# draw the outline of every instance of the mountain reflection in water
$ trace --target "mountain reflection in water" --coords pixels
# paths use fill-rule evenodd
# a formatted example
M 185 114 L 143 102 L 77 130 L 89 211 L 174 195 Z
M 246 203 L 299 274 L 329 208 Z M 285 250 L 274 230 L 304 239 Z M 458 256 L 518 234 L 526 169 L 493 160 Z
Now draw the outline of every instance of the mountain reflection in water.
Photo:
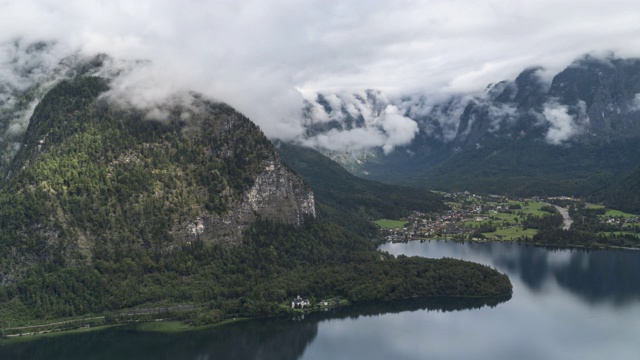
M 640 300 L 640 251 L 620 250 L 599 250 L 595 251 L 538 247 L 513 243 L 490 242 L 486 243 L 460 243 L 433 240 L 426 244 L 415 242 L 403 244 L 385 244 L 380 248 L 393 254 L 400 254 L 439 258 L 444 257 L 461 258 L 495 267 L 512 277 L 517 276 L 533 293 L 542 291 L 552 278 L 560 286 L 590 303 L 610 302 L 614 304 L 623 305 L 631 301 Z
M 328 311 L 313 313 L 293 319 L 266 319 L 243 321 L 211 329 L 170 334 L 138 331 L 134 326 L 123 326 L 89 333 L 63 335 L 15 344 L 0 347 L 0 359 L 42 359 L 57 360 L 82 359 L 86 360 L 119 359 L 234 359 L 242 360 L 257 359 L 299 359 L 307 347 L 317 336 L 319 322 L 335 319 L 351 319 L 411 311 L 430 311 L 447 312 L 481 308 L 486 306 L 494 307 L 511 297 L 475 299 L 454 298 L 416 299 L 387 303 L 375 303 L 339 308 Z
M 381 249 L 396 254 L 457 258 L 482 263 L 496 268 L 509 276 L 514 286 L 513 299 L 415 299 L 401 302 L 368 304 L 312 314 L 296 319 L 265 319 L 238 322 L 211 329 L 171 334 L 141 332 L 130 326 L 80 334 L 69 334 L 13 344 L 0 344 L 0 359 L 195 359 L 289 359 L 312 360 L 339 359 L 402 360 L 441 359 L 517 359 L 521 360 L 556 359 L 598 360 L 603 358 L 640 360 L 640 251 L 623 250 L 593 251 L 542 248 L 509 243 L 459 243 L 442 241 L 416 242 L 400 244 L 384 244 Z

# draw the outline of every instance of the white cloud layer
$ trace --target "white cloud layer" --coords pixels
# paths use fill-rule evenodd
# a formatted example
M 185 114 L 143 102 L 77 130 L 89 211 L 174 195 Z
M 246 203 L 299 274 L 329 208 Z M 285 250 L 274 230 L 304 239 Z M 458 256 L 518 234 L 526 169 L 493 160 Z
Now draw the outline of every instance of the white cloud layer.
M 271 137 L 294 139 L 304 132 L 299 116 L 304 95 L 319 92 L 356 92 L 371 88 L 383 90 L 390 95 L 419 93 L 427 95 L 479 91 L 489 83 L 505 78 L 512 79 L 523 69 L 533 65 L 541 65 L 552 75 L 581 54 L 614 52 L 620 56 L 640 56 L 640 9 L 635 1 L 595 0 L 587 2 L 575 0 L 496 0 L 487 2 L 469 0 L 397 1 L 257 0 L 235 1 L 114 0 L 110 1 L 68 0 L 36 0 L 0 1 L 0 44 L 7 44 L 21 38 L 25 43 L 42 40 L 55 41 L 57 45 L 46 61 L 55 61 L 75 52 L 86 55 L 102 52 L 130 62 L 141 59 L 151 60 L 118 80 L 115 89 L 134 104 L 149 105 L 161 103 L 174 91 L 194 90 L 228 103 L 248 115 Z M 365 146 L 370 143 L 388 145 L 385 149 L 404 143 L 413 130 L 412 122 L 390 111 L 384 126 L 357 134 L 353 131 L 337 136 L 334 141 Z M 559 119 L 551 138 L 561 141 L 568 128 Z M 11 79 L 2 68 L 0 80 L 23 86 L 22 79 Z M 3 67 L 7 67 L 7 57 L 0 57 Z
M 331 107 L 331 111 L 327 113 L 319 103 L 310 100 L 307 104 L 310 108 L 310 112 L 314 122 L 326 122 L 335 121 L 343 128 L 339 130 L 335 128 L 302 140 L 301 143 L 312 147 L 318 147 L 334 151 L 346 150 L 356 152 L 374 147 L 381 147 L 384 153 L 388 154 L 398 146 L 408 145 L 419 130 L 417 122 L 410 118 L 403 115 L 403 113 L 397 106 L 389 104 L 388 100 L 380 93 L 372 92 L 368 94 L 363 92 L 355 94 L 341 94 L 341 98 L 334 94 L 328 95 L 324 98 Z M 351 122 L 362 121 L 363 123 L 358 126 L 346 126 L 346 120 L 347 114 L 352 117 Z M 347 113 L 341 111 L 343 108 Z M 369 96 L 369 101 L 365 100 Z
M 586 106 L 584 101 L 580 101 L 576 107 L 576 114 L 571 114 L 569 107 L 565 105 L 561 105 L 556 102 L 549 102 L 544 104 L 543 116 L 550 126 L 545 137 L 546 141 L 553 145 L 559 145 L 564 143 L 574 136 L 586 131 L 586 127 L 589 121 L 586 111 Z

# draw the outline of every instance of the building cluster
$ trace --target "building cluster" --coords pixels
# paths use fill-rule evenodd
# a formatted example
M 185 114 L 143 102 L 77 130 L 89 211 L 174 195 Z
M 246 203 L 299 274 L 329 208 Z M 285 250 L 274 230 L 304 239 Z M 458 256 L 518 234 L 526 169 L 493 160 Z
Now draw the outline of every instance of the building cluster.
M 449 204 L 455 204 L 452 209 L 439 213 L 425 213 L 416 211 L 407 216 L 404 227 L 384 229 L 383 233 L 385 241 L 392 242 L 401 242 L 418 239 L 448 238 L 453 239 L 468 239 L 469 235 L 478 230 L 478 225 L 486 220 L 493 220 L 495 225 L 512 228 L 521 228 L 517 221 L 525 215 L 515 201 L 519 201 L 526 206 L 530 202 L 562 201 L 573 202 L 580 200 L 575 198 L 563 196 L 546 198 L 514 199 L 499 195 L 491 195 L 481 196 L 466 191 L 462 192 L 447 193 L 442 196 Z M 621 216 L 611 217 L 601 216 L 600 221 L 604 223 L 616 224 L 621 228 L 635 228 L 640 222 L 638 217 Z M 513 220 L 497 215 L 501 213 L 514 214 Z M 493 238 L 503 238 L 497 234 Z M 470 221 L 474 225 L 469 225 Z
M 485 198 L 481 196 L 467 192 L 461 192 L 457 193 L 448 193 L 444 195 L 445 200 L 462 204 L 462 206 L 440 213 L 426 213 L 415 211 L 410 214 L 407 218 L 404 228 L 386 229 L 385 241 L 396 242 L 400 242 L 415 239 L 441 237 L 455 237 L 466 236 L 473 232 L 473 228 L 465 226 L 465 221 L 474 221 L 479 222 L 484 221 L 488 217 L 496 214 L 504 209 L 508 206 L 500 204 L 505 203 L 510 199 L 503 196 L 495 195 L 490 195 Z

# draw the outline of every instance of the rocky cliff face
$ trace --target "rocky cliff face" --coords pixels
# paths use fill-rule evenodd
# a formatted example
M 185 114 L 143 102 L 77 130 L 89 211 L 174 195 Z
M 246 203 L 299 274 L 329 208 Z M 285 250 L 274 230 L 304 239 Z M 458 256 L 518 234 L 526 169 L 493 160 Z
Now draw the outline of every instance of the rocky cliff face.
M 540 68 L 525 69 L 516 79 L 490 84 L 482 93 L 452 96 L 444 100 L 430 100 L 418 94 L 399 98 L 388 98 L 376 91 L 367 91 L 365 95 L 325 94 L 307 103 L 308 143 L 315 144 L 314 139 L 350 131 L 354 128 L 393 136 L 386 129 L 393 129 L 387 122 L 389 117 L 382 109 L 397 108 L 401 115 L 415 121 L 419 128 L 409 144 L 399 144 L 392 152 L 385 152 L 383 146 L 342 151 L 324 151 L 333 159 L 339 162 L 353 173 L 376 180 L 450 189 L 452 183 L 456 183 L 456 189 L 476 187 L 487 191 L 505 191 L 520 192 L 531 185 L 521 181 L 533 178 L 542 181 L 536 191 L 566 192 L 586 194 L 605 185 L 613 178 L 639 165 L 636 155 L 640 137 L 640 59 L 598 58 L 584 56 L 554 76 L 551 82 L 541 78 Z M 489 188 L 479 182 L 494 183 L 514 178 L 512 185 Z M 560 188 L 553 178 L 574 182 Z
M 315 218 L 315 208 L 314 195 L 310 188 L 296 175 L 291 172 L 282 162 L 278 155 L 268 160 L 264 160 L 262 164 L 263 170 L 257 174 L 253 186 L 245 191 L 240 199 L 231 203 L 229 210 L 222 214 L 204 214 L 186 223 L 178 225 L 174 230 L 175 236 L 179 243 L 184 243 L 199 239 L 208 242 L 223 242 L 235 245 L 241 241 L 243 231 L 257 220 L 266 220 L 295 225 L 301 225 L 307 215 Z

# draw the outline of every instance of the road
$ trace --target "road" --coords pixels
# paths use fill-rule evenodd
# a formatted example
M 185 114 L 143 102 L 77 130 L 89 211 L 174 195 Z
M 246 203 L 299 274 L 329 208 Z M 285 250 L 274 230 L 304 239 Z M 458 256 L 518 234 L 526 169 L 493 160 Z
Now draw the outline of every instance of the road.
M 556 205 L 552 205 L 560 212 L 564 219 L 564 223 L 563 230 L 569 230 L 573 222 L 573 220 L 570 216 L 568 210 L 559 206 Z

